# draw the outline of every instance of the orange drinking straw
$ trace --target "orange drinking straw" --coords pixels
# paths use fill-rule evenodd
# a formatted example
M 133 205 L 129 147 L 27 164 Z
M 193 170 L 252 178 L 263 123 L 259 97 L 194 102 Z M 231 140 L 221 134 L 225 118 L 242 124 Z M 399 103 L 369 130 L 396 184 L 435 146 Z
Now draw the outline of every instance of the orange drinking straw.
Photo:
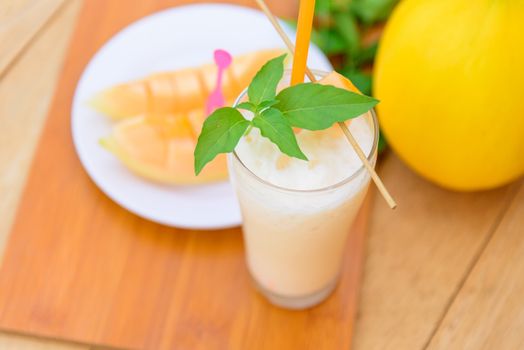
M 291 77 L 291 86 L 303 82 L 306 69 L 307 60 L 313 21 L 315 4 L 315 0 L 300 0 L 299 12 L 297 26 L 297 35 Z

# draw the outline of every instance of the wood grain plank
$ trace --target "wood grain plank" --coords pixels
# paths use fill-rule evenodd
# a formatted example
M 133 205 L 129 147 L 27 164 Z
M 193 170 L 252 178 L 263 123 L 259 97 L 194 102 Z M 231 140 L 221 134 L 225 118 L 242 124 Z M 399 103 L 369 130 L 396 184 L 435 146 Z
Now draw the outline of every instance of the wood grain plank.
M 391 189 L 399 205 L 397 210 L 391 211 L 377 198 L 374 212 L 371 217 L 361 301 L 354 345 L 354 349 L 421 349 L 431 335 L 457 288 L 492 232 L 494 224 L 505 209 L 507 201 L 514 195 L 515 185 L 492 191 L 476 193 L 455 193 L 436 187 L 411 172 L 391 153 L 383 162 L 380 174 Z
M 7 236 L 32 157 L 54 90 L 63 59 L 74 25 L 82 1 L 72 0 L 39 36 L 7 74 L 0 81 L 0 123 L 2 130 L 0 141 L 0 212 L 2 216 L 0 223 L 0 256 L 1 258 Z
M 11 334 L 0 332 L 0 349 L 5 350 L 87 350 L 86 346 L 60 342 L 41 338 L 36 338 L 18 335 Z
M 0 17 L 0 78 L 9 66 L 47 22 L 52 16 L 63 4 L 65 0 L 44 0 L 20 1 L 16 4 L 12 4 L 12 0 L 9 0 L 1 6 L 5 8 L 0 13 L 4 13 Z
M 39 0 L 3 0 L 0 4 L 0 23 L 5 23 L 15 16 L 21 11 L 25 8 Z
M 519 191 L 473 270 L 453 302 L 442 323 L 427 349 L 462 349 L 466 350 L 497 349 L 524 349 L 524 343 L 524 258 L 524 185 L 521 185 Z
M 0 262 L 2 258 L 5 244 L 32 157 L 48 108 L 61 67 L 68 42 L 82 1 L 70 0 L 45 26 L 31 42 L 16 62 L 0 81 L 0 124 L 2 128 L 2 135 L 0 141 L 0 211 L 2 220 L 0 220 Z M 79 350 L 88 348 L 83 346 L 0 332 L 0 349 L 13 350 Z M 0 18 L 4 19 L 16 14 L 32 0 L 1 2 Z

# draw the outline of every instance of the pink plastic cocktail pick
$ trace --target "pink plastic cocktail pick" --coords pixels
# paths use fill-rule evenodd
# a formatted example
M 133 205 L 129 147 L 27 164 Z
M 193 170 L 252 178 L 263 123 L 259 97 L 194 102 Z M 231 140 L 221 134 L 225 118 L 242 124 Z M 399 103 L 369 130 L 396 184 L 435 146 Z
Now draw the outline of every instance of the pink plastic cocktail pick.
M 212 92 L 208 98 L 207 102 L 206 109 L 208 115 L 212 113 L 216 109 L 223 107 L 225 104 L 225 100 L 222 91 L 222 79 L 224 71 L 228 68 L 232 61 L 232 56 L 228 52 L 224 50 L 219 49 L 214 51 L 214 60 L 216 64 L 218 69 L 217 74 L 217 83 L 215 88 Z

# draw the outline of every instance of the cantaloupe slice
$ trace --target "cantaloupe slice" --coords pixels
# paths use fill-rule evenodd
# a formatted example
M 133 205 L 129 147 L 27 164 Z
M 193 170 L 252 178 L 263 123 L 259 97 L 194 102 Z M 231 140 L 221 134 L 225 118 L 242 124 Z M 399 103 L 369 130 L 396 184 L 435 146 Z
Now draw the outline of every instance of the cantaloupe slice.
M 197 178 L 194 174 L 194 158 L 193 154 L 197 138 L 206 117 L 205 112 L 206 101 L 210 92 L 216 87 L 217 69 L 213 63 L 198 67 L 154 74 L 144 79 L 118 85 L 103 91 L 95 96 L 90 102 L 96 110 L 117 121 L 112 134 L 108 137 L 101 140 L 101 144 L 110 151 L 125 165 L 137 175 L 156 182 L 171 184 L 196 184 L 227 179 L 226 155 L 220 155 L 204 169 Z M 258 51 L 236 57 L 223 76 L 222 93 L 230 105 L 243 89 L 247 87 L 258 70 L 270 59 L 285 52 L 280 49 Z
M 211 91 L 215 88 L 217 76 L 217 69 L 215 64 L 208 64 L 197 67 L 168 72 L 157 73 L 143 79 L 114 86 L 99 93 L 92 98 L 90 105 L 99 112 L 113 119 L 119 119 L 141 115 L 157 114 L 186 113 L 195 109 L 203 108 Z M 269 60 L 284 53 L 283 49 L 262 50 L 234 57 L 231 66 L 224 71 L 222 91 L 227 102 L 230 106 L 243 89 L 247 87 L 258 70 Z
M 141 116 L 125 119 L 116 124 L 111 135 L 101 140 L 102 146 L 111 152 L 134 173 L 140 176 L 153 181 L 166 184 L 194 184 L 222 180 L 227 178 L 227 169 L 225 155 L 221 155 L 208 165 L 197 178 L 194 174 L 194 161 L 193 154 L 196 143 L 195 133 L 190 121 L 186 116 L 178 115 L 171 115 L 160 118 Z
M 355 85 L 347 78 L 335 71 L 333 71 L 317 82 L 320 84 L 327 85 L 331 85 L 340 88 L 355 92 L 360 94 L 361 93 Z

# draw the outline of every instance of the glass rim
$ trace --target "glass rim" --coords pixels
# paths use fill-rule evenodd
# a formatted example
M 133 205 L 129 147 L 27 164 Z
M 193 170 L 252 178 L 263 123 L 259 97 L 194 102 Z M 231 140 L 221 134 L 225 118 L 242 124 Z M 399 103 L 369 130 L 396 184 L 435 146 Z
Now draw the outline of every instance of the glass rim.
M 261 183 L 281 191 L 293 193 L 315 193 L 324 192 L 338 188 L 350 182 L 359 176 L 363 171 L 367 171 L 363 162 L 358 169 L 346 178 L 334 184 L 320 188 L 301 190 L 303 189 L 293 189 L 280 186 L 263 179 L 257 175 L 247 167 L 237 154 L 236 149 L 231 153 L 234 157 L 248 173 Z M 367 114 L 370 114 L 374 130 L 372 147 L 368 156 L 366 157 L 369 162 L 372 162 L 378 147 L 379 129 L 378 121 L 374 109 L 372 108 L 367 112 L 355 118 L 359 118 Z M 240 102 L 240 101 L 247 93 L 248 88 L 245 88 L 236 99 L 233 105 L 233 107 L 237 106 Z M 311 72 L 316 76 L 325 77 L 330 73 L 321 70 L 311 69 Z M 290 69 L 286 69 L 284 73 L 289 75 L 291 71 Z M 352 147 L 349 142 L 347 146 Z

